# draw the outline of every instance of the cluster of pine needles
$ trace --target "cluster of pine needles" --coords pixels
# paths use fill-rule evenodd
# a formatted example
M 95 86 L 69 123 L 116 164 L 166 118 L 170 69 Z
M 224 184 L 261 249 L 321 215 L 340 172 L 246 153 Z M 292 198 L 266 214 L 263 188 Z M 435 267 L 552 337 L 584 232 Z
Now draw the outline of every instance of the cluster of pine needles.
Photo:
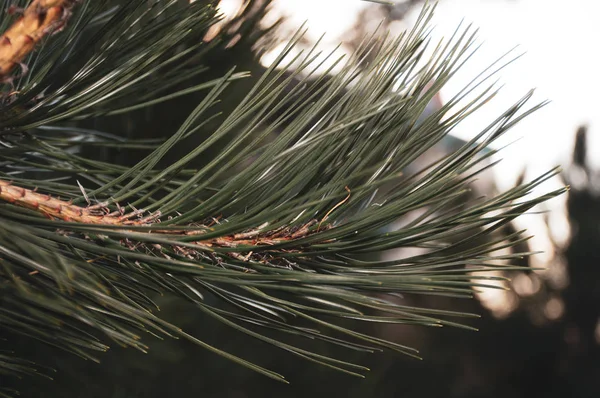
M 514 219 L 565 189 L 531 197 L 537 187 L 557 173 L 557 169 L 495 196 L 463 203 L 475 178 L 495 164 L 496 151 L 489 146 L 523 118 L 544 104 L 529 106 L 530 92 L 457 150 L 415 171 L 411 166 L 471 114 L 491 100 L 497 91 L 490 79 L 509 61 L 504 57 L 477 76 L 438 111 L 423 117 L 427 105 L 476 50 L 476 30 L 460 27 L 452 38 L 436 43 L 430 37 L 429 25 L 434 7 L 426 6 L 414 27 L 397 37 L 374 34 L 365 38 L 354 54 L 333 61 L 324 73 L 319 71 L 324 61 L 318 46 L 295 53 L 306 32 L 300 29 L 269 68 L 230 113 L 216 116 L 211 110 L 247 73 L 230 70 L 219 78 L 195 83 L 203 77 L 202 58 L 218 47 L 218 39 L 206 43 L 204 34 L 221 18 L 212 4 L 138 0 L 118 3 L 96 1 L 56 2 L 33 1 L 29 7 L 49 4 L 37 23 L 44 33 L 30 50 L 0 60 L 4 81 L 0 125 L 0 329 L 40 340 L 94 361 L 110 342 L 147 351 L 145 334 L 183 338 L 279 381 L 284 376 L 209 345 L 161 318 L 153 299 L 156 294 L 171 294 L 193 303 L 198 313 L 300 357 L 354 375 L 362 375 L 365 367 L 287 344 L 284 335 L 302 336 L 361 351 L 389 349 L 417 357 L 417 350 L 356 331 L 342 321 L 473 328 L 455 320 L 475 315 L 407 305 L 400 297 L 408 294 L 471 298 L 474 289 L 488 287 L 490 270 L 515 270 L 510 261 L 532 253 L 505 252 L 528 238 L 523 230 L 507 236 L 497 233 Z M 125 114 L 194 93 L 205 95 L 183 123 L 161 143 L 126 140 L 113 134 L 81 128 L 80 121 Z M 83 156 L 82 147 L 153 148 L 149 154 L 133 167 Z M 0 374 L 35 372 L 33 365 L 5 352 L 0 360 Z M 185 156 L 164 166 L 164 162 L 177 144 L 195 138 L 197 143 Z M 17 2 L 24 15 L 3 15 L 0 29 L 8 33 L 17 18 L 30 18 L 26 2 Z M 421 248 L 417 254 L 382 261 L 380 253 L 400 248 Z M 51 9 L 61 12 L 55 24 L 45 25 Z M 400 229 L 390 228 L 394 221 L 412 216 Z M 205 136 L 200 134 L 217 119 L 220 123 Z M 193 167 L 197 159 L 210 159 L 201 168 Z M 27 65 L 26 74 L 16 70 L 19 63 Z M 271 338 L 267 331 L 277 331 L 280 339 Z

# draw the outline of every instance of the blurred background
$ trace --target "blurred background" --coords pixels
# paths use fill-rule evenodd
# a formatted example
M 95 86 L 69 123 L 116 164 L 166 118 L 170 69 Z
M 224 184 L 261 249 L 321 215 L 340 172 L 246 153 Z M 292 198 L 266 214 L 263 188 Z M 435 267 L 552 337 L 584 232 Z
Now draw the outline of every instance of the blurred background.
M 423 305 L 481 314 L 482 318 L 469 323 L 480 329 L 479 333 L 447 328 L 429 329 L 398 325 L 362 325 L 364 331 L 420 349 L 423 362 L 391 353 L 370 354 L 339 352 L 335 347 L 321 346 L 320 351 L 371 367 L 367 380 L 355 379 L 303 361 L 200 317 L 188 304 L 162 298 L 163 316 L 206 341 L 285 375 L 293 385 L 281 385 L 182 341 L 148 341 L 153 349 L 147 354 L 116 348 L 102 357 L 102 364 L 87 363 L 45 346 L 20 346 L 23 355 L 41 358 L 59 371 L 52 382 L 36 377 L 18 385 L 24 396 L 99 397 L 341 397 L 600 397 L 600 121 L 598 53 L 600 2 L 593 0 L 440 0 L 433 22 L 433 39 L 450 36 L 459 24 L 478 26 L 482 48 L 430 105 L 433 111 L 496 59 L 517 46 L 509 57 L 525 54 L 500 72 L 501 94 L 427 155 L 437 157 L 454 149 L 535 87 L 537 101 L 551 100 L 550 104 L 518 124 L 499 146 L 508 145 L 501 152 L 502 162 L 480 180 L 477 194 L 493 194 L 530 179 L 560 163 L 564 173 L 541 188 L 546 191 L 565 184 L 571 185 L 570 193 L 549 203 L 536 214 L 526 215 L 504 233 L 527 227 L 535 235 L 521 251 L 543 251 L 519 264 L 544 269 L 510 274 L 510 290 L 479 291 L 471 301 L 424 297 L 406 297 L 407 304 Z M 373 4 L 356 0 L 221 0 L 220 7 L 225 19 L 205 34 L 207 43 L 221 31 L 232 32 L 222 51 L 210 53 L 206 62 L 215 77 L 234 64 L 256 76 L 279 54 L 285 40 L 306 20 L 309 30 L 301 46 L 311 47 L 325 31 L 321 49 L 332 50 L 341 42 L 338 54 L 353 52 L 363 34 L 378 29 L 396 34 L 412 26 L 424 2 L 417 0 L 396 1 L 396 5 Z M 177 125 L 198 102 L 188 97 L 161 114 L 160 124 L 147 111 L 134 123 L 125 118 L 94 122 L 93 128 L 134 136 L 144 130 L 144 137 L 163 135 L 165 126 Z M 136 154 L 114 153 L 120 161 L 135 162 Z M 314 342 L 293 342 L 312 346 Z

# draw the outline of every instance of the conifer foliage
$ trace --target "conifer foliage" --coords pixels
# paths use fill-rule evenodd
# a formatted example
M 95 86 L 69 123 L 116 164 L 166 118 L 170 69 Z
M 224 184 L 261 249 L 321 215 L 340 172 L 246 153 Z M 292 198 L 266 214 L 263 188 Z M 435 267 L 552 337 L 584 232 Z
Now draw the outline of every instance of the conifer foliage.
M 402 295 L 441 295 L 466 298 L 492 278 L 481 273 L 501 267 L 514 270 L 509 261 L 531 253 L 496 254 L 528 238 L 523 230 L 506 237 L 496 231 L 541 202 L 562 193 L 563 189 L 532 198 L 531 191 L 556 173 L 557 169 L 494 197 L 460 203 L 475 177 L 490 166 L 495 150 L 482 150 L 541 105 L 529 105 L 530 92 L 460 149 L 415 172 L 410 165 L 495 95 L 495 87 L 489 81 L 505 60 L 483 72 L 438 111 L 422 119 L 425 107 L 475 50 L 475 31 L 466 27 L 444 42 L 431 43 L 428 26 L 434 7 L 426 6 L 415 26 L 398 37 L 368 36 L 351 57 L 333 62 L 342 67 L 332 75 L 318 74 L 319 48 L 286 57 L 303 39 L 304 29 L 300 29 L 249 92 L 180 158 L 164 163 L 175 146 L 201 133 L 216 117 L 213 107 L 248 74 L 243 71 L 224 71 L 221 77 L 196 83 L 203 75 L 202 58 L 224 49 L 226 30 L 208 43 L 206 33 L 220 18 L 214 3 L 159 0 L 103 1 L 36 0 L 4 2 L 0 44 L 0 225 L 0 328 L 9 335 L 20 334 L 96 361 L 113 343 L 146 351 L 150 335 L 184 338 L 276 380 L 285 381 L 282 375 L 209 345 L 163 319 L 152 298 L 163 293 L 194 303 L 198 317 L 208 317 L 304 359 L 354 375 L 362 375 L 367 368 L 288 344 L 285 335 L 303 336 L 356 350 L 390 349 L 415 357 L 417 350 L 359 332 L 348 325 L 363 322 L 472 328 L 459 320 L 475 315 L 403 305 Z M 201 91 L 203 98 L 184 121 L 167 133 L 164 141 L 124 140 L 113 133 L 84 129 L 81 122 L 122 115 Z M 152 148 L 135 166 L 87 157 L 85 147 Z M 36 366 L 12 351 L 10 339 L 0 342 L 0 374 L 37 373 Z M 426 249 L 417 255 L 383 261 L 377 255 L 386 250 L 411 247 Z M 390 223 L 410 214 L 418 214 L 399 229 L 389 229 Z M 197 168 L 197 159 L 210 159 Z

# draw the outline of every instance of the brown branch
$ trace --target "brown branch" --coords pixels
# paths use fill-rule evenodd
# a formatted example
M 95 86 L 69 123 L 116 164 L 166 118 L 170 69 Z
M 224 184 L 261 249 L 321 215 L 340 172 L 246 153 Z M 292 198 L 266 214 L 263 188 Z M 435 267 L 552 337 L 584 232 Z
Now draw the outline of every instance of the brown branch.
M 0 180 L 0 199 L 13 204 L 38 211 L 49 218 L 89 224 L 120 225 L 134 225 L 135 221 L 125 219 L 127 216 L 118 217 L 107 215 L 103 215 L 99 210 L 93 210 L 73 205 L 66 201 L 54 198 L 48 195 L 41 194 L 31 190 L 16 186 L 8 182 Z
M 74 0 L 35 0 L 23 11 L 23 15 L 0 37 L 0 81 L 6 80 L 16 65 L 20 64 L 25 57 L 34 50 L 35 46 L 46 36 L 59 30 L 64 26 L 70 14 L 69 10 L 74 3 Z
M 6 181 L 0 180 L 0 200 L 22 207 L 34 210 L 50 218 L 64 221 L 98 225 L 117 226 L 145 226 L 156 225 L 161 222 L 156 215 L 142 217 L 143 212 L 138 210 L 118 216 L 113 215 L 105 206 L 99 205 L 84 207 L 74 205 L 70 202 L 39 193 L 34 190 L 23 188 Z M 183 229 L 179 230 L 162 230 L 158 229 L 146 233 L 159 234 L 184 235 L 193 236 L 198 234 L 199 240 L 194 243 L 208 249 L 212 247 L 231 248 L 242 246 L 267 246 L 299 239 L 332 228 L 329 224 L 322 226 L 323 218 L 316 231 L 309 229 L 319 222 L 315 219 L 301 226 L 292 226 L 266 231 L 262 230 L 269 224 L 263 224 L 256 228 L 250 229 L 240 233 L 216 238 L 203 240 L 200 236 L 211 230 L 210 225 L 198 225 L 196 230 Z M 239 260 L 260 259 L 256 261 L 264 263 L 265 259 L 258 253 L 249 252 L 246 256 L 231 251 L 228 255 Z M 174 250 L 183 253 L 190 253 L 189 249 L 178 247 L 174 243 Z M 337 208 L 348 199 L 344 199 L 333 208 Z

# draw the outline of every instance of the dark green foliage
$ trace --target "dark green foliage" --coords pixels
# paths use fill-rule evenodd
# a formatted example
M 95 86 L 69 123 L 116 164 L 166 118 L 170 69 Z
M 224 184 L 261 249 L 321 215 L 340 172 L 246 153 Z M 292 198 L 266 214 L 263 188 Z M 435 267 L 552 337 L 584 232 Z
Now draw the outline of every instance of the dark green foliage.
M 495 94 L 488 80 L 495 72 L 485 71 L 439 111 L 420 121 L 426 105 L 474 51 L 474 32 L 468 27 L 432 49 L 427 33 L 432 7 L 426 7 L 414 29 L 397 38 L 366 37 L 342 70 L 330 78 L 315 75 L 317 48 L 296 57 L 293 67 L 283 58 L 302 37 L 302 29 L 293 37 L 283 53 L 234 107 L 220 118 L 212 111 L 223 95 L 247 75 L 230 70 L 218 78 L 178 88 L 201 77 L 203 57 L 213 57 L 220 41 L 206 43 L 201 39 L 218 18 L 212 5 L 181 5 L 177 2 L 136 0 L 114 9 L 102 2 L 82 2 L 66 30 L 51 38 L 30 60 L 32 72 L 14 83 L 21 95 L 5 100 L 0 121 L 0 178 L 20 187 L 36 189 L 80 206 L 95 205 L 95 212 L 136 213 L 129 225 L 100 225 L 45 218 L 40 212 L 6 203 L 0 204 L 0 327 L 7 331 L 40 340 L 93 361 L 113 343 L 146 351 L 146 334 L 182 338 L 272 378 L 284 381 L 283 376 L 212 346 L 158 316 L 157 293 L 189 301 L 195 311 L 189 315 L 206 317 L 302 358 L 354 375 L 361 375 L 367 368 L 288 343 L 288 336 L 318 340 L 361 352 L 389 349 L 416 357 L 416 350 L 357 331 L 356 322 L 473 328 L 456 320 L 473 314 L 402 304 L 398 294 L 471 297 L 474 287 L 485 287 L 492 277 L 478 275 L 493 268 L 518 269 L 509 262 L 531 253 L 494 254 L 498 250 L 527 240 L 522 230 L 506 237 L 496 232 L 524 212 L 565 190 L 531 198 L 531 191 L 558 171 L 553 171 L 495 197 L 456 206 L 475 177 L 488 167 L 493 151 L 482 150 L 539 106 L 528 106 L 529 93 L 470 142 L 416 173 L 407 168 Z M 207 91 L 182 125 L 165 133 L 167 140 L 124 140 L 112 134 L 81 129 L 76 121 L 119 115 L 200 90 Z M 133 167 L 83 155 L 91 148 L 111 148 L 117 146 L 153 150 Z M 409 247 L 427 249 L 426 253 L 389 261 L 376 259 L 381 251 Z M 0 366 L 5 373 L 30 372 L 30 365 L 11 358 Z M 185 155 L 165 163 L 177 144 L 196 138 Z M 420 210 L 422 214 L 396 231 L 388 228 L 393 221 Z M 213 121 L 219 121 L 207 137 L 201 135 Z

